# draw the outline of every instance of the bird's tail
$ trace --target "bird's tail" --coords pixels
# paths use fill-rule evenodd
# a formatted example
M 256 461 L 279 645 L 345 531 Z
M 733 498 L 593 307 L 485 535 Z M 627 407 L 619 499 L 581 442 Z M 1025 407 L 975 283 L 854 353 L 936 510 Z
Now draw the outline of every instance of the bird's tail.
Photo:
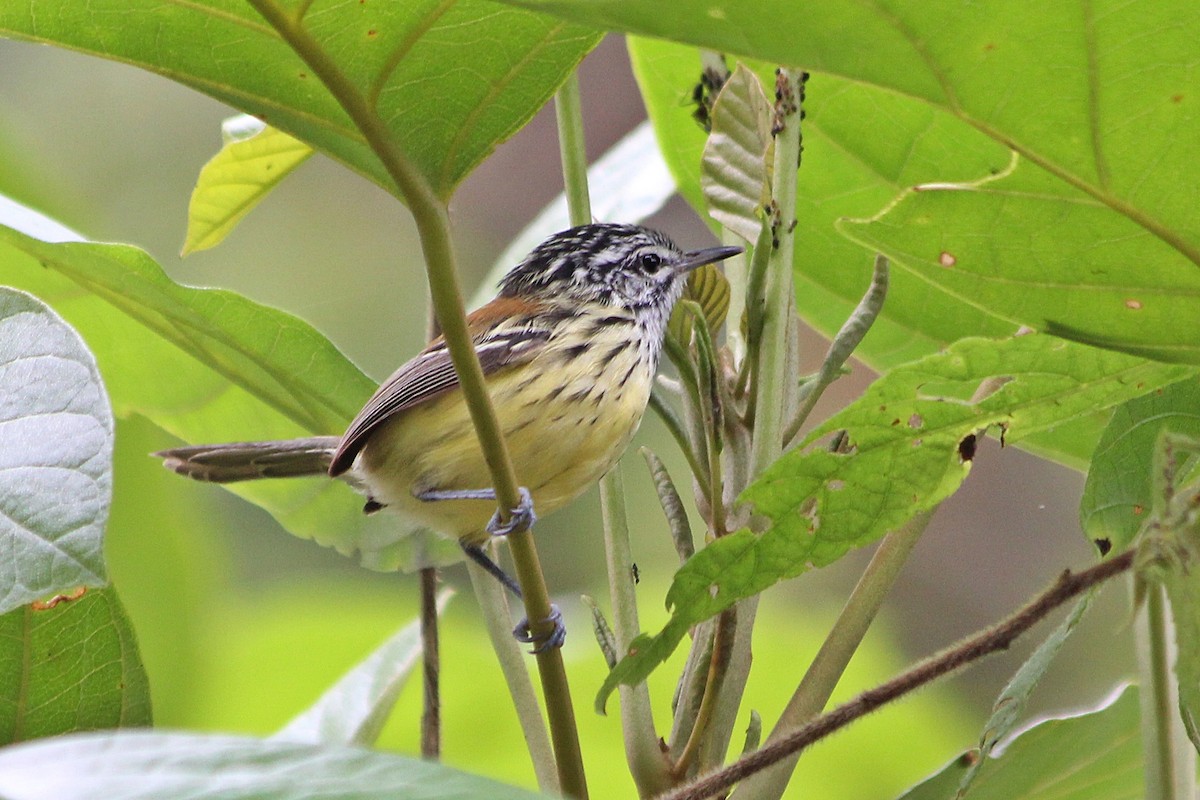
M 220 483 L 266 478 L 327 475 L 329 466 L 341 438 L 333 436 L 321 436 L 300 439 L 190 446 L 160 451 L 152 455 L 163 458 L 165 468 L 197 480 Z

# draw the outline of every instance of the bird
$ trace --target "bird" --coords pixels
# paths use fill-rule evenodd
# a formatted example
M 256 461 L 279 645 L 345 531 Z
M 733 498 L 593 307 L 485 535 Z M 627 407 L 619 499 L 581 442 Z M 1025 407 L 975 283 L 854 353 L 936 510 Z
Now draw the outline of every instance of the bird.
M 520 486 L 521 504 L 505 524 L 496 512 L 491 479 L 445 340 L 438 336 L 382 383 L 342 435 L 179 447 L 156 452 L 168 469 L 197 480 L 220 483 L 264 478 L 324 475 L 344 480 L 366 497 L 364 513 L 390 510 L 457 540 L 466 553 L 520 598 L 520 588 L 482 549 L 492 538 L 530 527 L 536 517 L 569 504 L 611 469 L 626 449 L 646 410 L 672 308 L 681 296 L 689 271 L 742 253 L 741 247 L 719 246 L 685 252 L 663 233 L 633 224 L 592 223 L 550 235 L 504 276 L 496 297 L 467 316 L 468 329 Z M 519 640 L 535 644 L 534 652 L 561 645 L 566 634 L 559 610 L 552 607 L 553 629 L 537 639 L 524 619 L 513 632 Z

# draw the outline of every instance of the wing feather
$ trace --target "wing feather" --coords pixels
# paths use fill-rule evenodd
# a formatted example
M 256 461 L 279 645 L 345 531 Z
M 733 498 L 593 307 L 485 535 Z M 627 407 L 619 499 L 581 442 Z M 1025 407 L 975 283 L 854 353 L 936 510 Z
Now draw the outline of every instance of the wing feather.
M 336 477 L 349 469 L 373 432 L 399 414 L 433 400 L 457 388 L 459 382 L 444 340 L 439 338 L 385 380 L 352 422 L 343 436 L 330 464 L 329 474 Z M 529 303 L 505 298 L 493 301 L 467 318 L 473 329 L 481 329 L 474 339 L 475 350 L 485 376 L 507 367 L 527 362 L 543 349 L 552 331 L 536 314 L 538 308 Z

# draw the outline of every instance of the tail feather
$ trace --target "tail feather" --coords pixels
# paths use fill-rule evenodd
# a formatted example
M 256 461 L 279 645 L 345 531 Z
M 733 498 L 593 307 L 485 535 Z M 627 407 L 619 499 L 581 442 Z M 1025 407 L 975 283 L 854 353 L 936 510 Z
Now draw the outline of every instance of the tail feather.
M 165 467 L 195 480 L 219 483 L 233 482 L 253 479 L 326 475 L 340 439 L 332 435 L 300 439 L 190 446 L 160 451 L 152 455 L 163 458 Z

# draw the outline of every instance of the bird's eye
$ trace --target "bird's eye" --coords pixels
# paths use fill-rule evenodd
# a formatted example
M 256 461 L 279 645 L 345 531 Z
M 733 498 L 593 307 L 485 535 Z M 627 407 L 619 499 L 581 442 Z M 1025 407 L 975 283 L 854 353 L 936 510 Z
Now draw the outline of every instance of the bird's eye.
M 641 267 L 645 272 L 650 273 L 657 271 L 663 262 L 661 256 L 656 253 L 643 253 L 639 258 L 639 262 Z

